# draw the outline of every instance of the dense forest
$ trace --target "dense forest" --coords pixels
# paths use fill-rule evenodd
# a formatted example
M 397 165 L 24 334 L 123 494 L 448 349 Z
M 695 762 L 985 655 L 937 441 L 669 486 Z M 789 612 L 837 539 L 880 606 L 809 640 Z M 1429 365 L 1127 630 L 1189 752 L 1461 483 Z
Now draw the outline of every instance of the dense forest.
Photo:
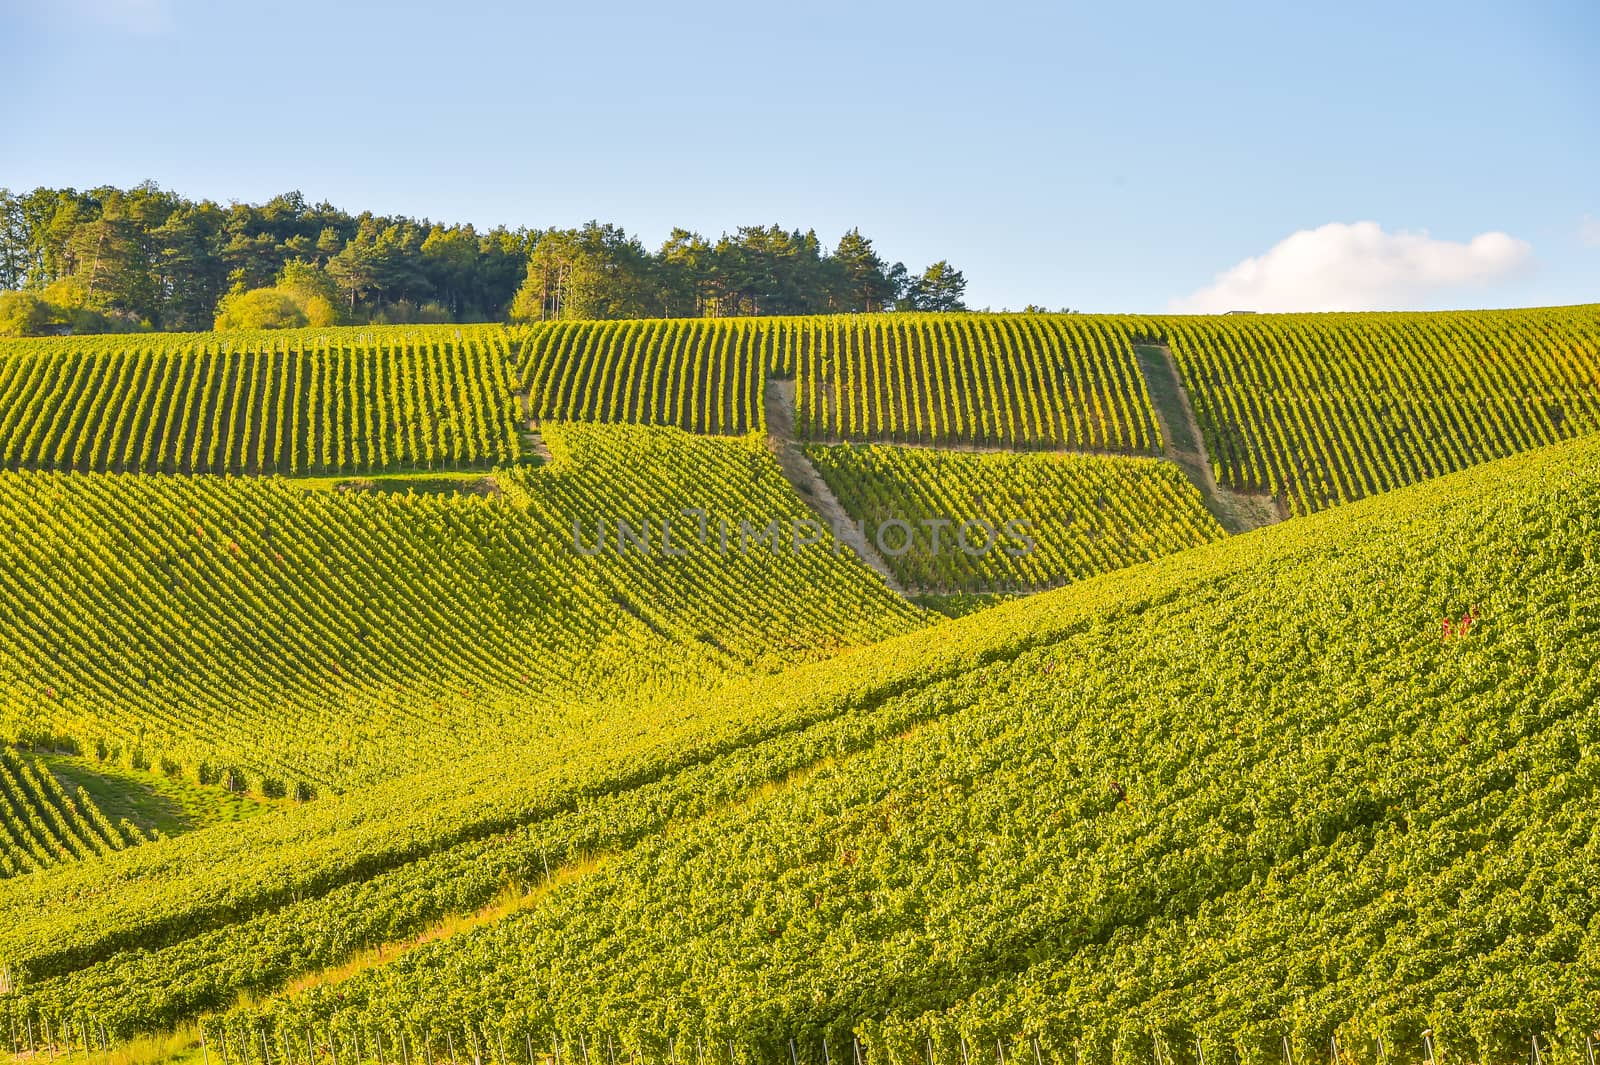
M 578 229 L 477 228 L 398 216 L 355 214 L 289 192 L 259 205 L 193 200 L 147 182 L 134 188 L 38 189 L 22 194 L 0 188 L 0 336 L 153 329 L 168 330 L 376 323 L 706 316 L 961 309 L 966 280 L 944 260 L 914 275 L 901 263 L 888 264 L 858 230 L 848 231 L 830 251 L 813 232 L 747 225 L 714 240 L 677 228 L 656 252 L 617 226 L 592 221 Z

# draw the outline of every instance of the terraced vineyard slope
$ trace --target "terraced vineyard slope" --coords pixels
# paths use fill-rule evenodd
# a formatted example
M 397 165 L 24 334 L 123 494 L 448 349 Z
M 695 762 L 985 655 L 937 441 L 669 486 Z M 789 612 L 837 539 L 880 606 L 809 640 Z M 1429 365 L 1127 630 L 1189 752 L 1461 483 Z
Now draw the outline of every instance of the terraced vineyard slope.
M 47 769 L 33 759 L 9 747 L 0 747 L 0 878 L 37 871 L 61 862 L 115 851 L 144 841 L 144 833 L 125 821 L 113 824 L 81 789 L 66 789 Z
M 290 474 L 479 467 L 515 461 L 519 455 L 507 336 L 499 326 L 450 326 L 144 336 L 106 336 L 0 342 L 0 464 L 7 468 L 98 471 L 281 473 Z
M 1165 335 L 1188 390 L 1219 481 L 1238 491 L 1271 493 L 1299 515 L 1600 428 L 1600 305 L 1553 309 L 1405 314 L 1275 315 L 1162 319 L 1147 328 Z
M 1224 532 L 1207 511 L 1198 490 L 1173 463 L 1153 459 L 1054 454 L 971 453 L 886 445 L 812 445 L 805 452 L 853 519 L 860 521 L 895 575 L 907 586 L 939 593 L 985 593 L 1033 591 L 1090 577 L 1219 539 Z
M 681 511 L 699 507 L 711 529 L 756 530 L 806 514 L 758 439 L 706 439 L 659 427 L 550 426 L 545 433 L 556 462 L 486 482 L 499 495 L 342 493 L 283 479 L 14 472 L 0 474 L 0 574 L 8 591 L 0 618 L 0 728 L 5 735 L 272 795 L 312 794 L 448 761 L 498 740 L 558 734 L 610 700 L 646 701 L 663 692 L 701 688 L 733 673 L 770 670 L 917 626 L 921 614 L 826 540 L 801 553 L 761 548 L 724 554 Z M 618 521 L 652 522 L 656 551 L 617 545 Z M 659 550 L 664 519 L 679 521 L 673 556 Z M 592 552 L 595 543 L 601 521 L 610 523 L 609 547 Z

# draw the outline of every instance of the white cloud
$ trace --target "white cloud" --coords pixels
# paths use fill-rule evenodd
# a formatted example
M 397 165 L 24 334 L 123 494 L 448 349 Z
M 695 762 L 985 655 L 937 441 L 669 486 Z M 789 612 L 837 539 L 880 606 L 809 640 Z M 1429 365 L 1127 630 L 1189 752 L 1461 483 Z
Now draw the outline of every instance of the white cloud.
M 1425 232 L 1385 232 L 1377 222 L 1365 221 L 1352 224 L 1334 223 L 1294 233 L 1258 257 L 1249 258 L 1217 276 L 1212 284 L 1169 304 L 1176 313 L 1213 313 L 1231 310 L 1282 311 L 1387 310 L 1415 308 L 1438 292 L 1505 279 L 1527 268 L 1532 262 L 1532 245 L 1501 232 L 1482 233 L 1465 243 L 1431 239 Z
M 1578 236 L 1581 243 L 1589 247 L 1600 247 L 1600 220 L 1586 213 L 1579 224 Z

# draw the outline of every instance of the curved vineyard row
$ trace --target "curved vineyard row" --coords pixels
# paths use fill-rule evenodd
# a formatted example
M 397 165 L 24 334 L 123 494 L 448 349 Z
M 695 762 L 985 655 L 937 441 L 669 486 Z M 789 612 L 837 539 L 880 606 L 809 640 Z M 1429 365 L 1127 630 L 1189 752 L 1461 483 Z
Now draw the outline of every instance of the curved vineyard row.
M 0 747 L 0 878 L 37 871 L 57 863 L 115 851 L 145 840 L 142 831 L 125 821 L 113 824 L 86 793 L 75 787 L 70 794 L 45 766 L 9 747 Z
M 1161 444 L 1153 410 L 1130 343 L 1129 329 L 1121 319 L 1059 315 L 900 314 L 817 320 L 806 343 L 797 353 L 797 425 L 802 435 L 815 439 L 862 439 L 930 443 L 961 442 L 1020 448 L 1044 447 L 1104 451 L 1159 451 Z
M 762 426 L 761 390 L 766 376 L 797 376 L 797 424 L 803 436 L 1129 451 L 1159 450 L 1160 443 L 1153 412 L 1122 320 L 1042 315 L 895 314 L 790 318 L 552 323 L 528 329 L 519 348 L 520 377 L 535 418 L 669 424 L 704 433 L 742 433 Z
M 659 320 L 562 322 L 528 327 L 518 357 L 522 389 L 528 394 L 529 414 L 539 419 L 660 424 L 703 433 L 737 435 L 762 427 L 762 390 L 767 374 L 784 370 L 798 326 L 788 319 L 667 319 Z
M 574 551 L 574 521 L 670 516 L 698 506 L 716 520 L 804 514 L 770 456 L 758 442 L 701 438 L 665 429 L 575 426 L 546 434 L 558 461 L 536 472 L 505 475 L 502 497 L 362 495 L 307 490 L 285 479 L 0 473 L 0 577 L 9 589 L 0 616 L 0 732 L 235 786 L 246 780 L 270 794 L 337 788 L 456 757 L 492 738 L 555 732 L 606 699 L 703 685 L 730 672 L 768 669 L 915 626 L 920 616 L 863 567 L 826 549 L 723 557 L 695 542 L 682 558 Z
M 287 474 L 361 472 L 396 468 L 479 467 L 514 461 L 519 455 L 507 336 L 498 326 L 425 329 L 346 329 L 288 333 L 256 332 L 148 338 L 112 336 L 17 342 L 0 346 L 0 467 L 56 470 L 277 473 Z
M 1202 427 L 1218 480 L 1236 490 L 1271 493 L 1300 515 L 1508 454 L 1600 429 L 1600 305 L 1523 311 L 1404 314 L 1324 314 L 1162 319 L 1155 325 L 1167 338 Z
M 851 517 L 862 522 L 896 577 L 909 586 L 936 591 L 978 593 L 1027 591 L 1071 582 L 1206 543 L 1223 535 L 1194 486 L 1173 464 L 1155 459 L 1049 454 L 978 454 L 881 445 L 813 446 L 805 452 Z
M 422 1061 L 470 1028 L 521 1062 L 526 1039 L 618 1048 L 647 1062 L 669 1062 L 676 1046 L 739 1044 L 750 1063 L 786 1061 L 791 1037 L 815 1060 L 824 1037 L 846 1061 L 853 1033 L 883 1065 L 924 1063 L 930 1038 L 949 1061 L 959 1039 L 978 1047 L 1027 1031 L 1051 1061 L 1119 1065 L 1151 1060 L 1155 1040 L 1178 1062 L 1319 1060 L 1336 1036 L 1352 1061 L 1414 1060 L 1423 1028 L 1454 1058 L 1500 1065 L 1523 1061 L 1532 1035 L 1581 1041 L 1600 1015 L 1593 850 L 1600 833 L 1600 733 L 1594 717 L 1599 558 L 1593 502 L 1600 493 L 1600 445 L 1590 440 L 1195 552 L 953 626 L 941 654 L 968 656 L 964 671 L 933 672 L 902 644 L 901 684 L 880 684 L 870 709 L 922 722 L 840 755 L 790 783 L 648 837 L 596 870 L 508 916 L 331 983 L 237 1010 L 209 1029 L 239 1046 L 264 1034 L 303 1045 L 303 1032 L 407 1040 Z M 1470 610 L 1479 618 L 1470 635 L 1440 642 L 1437 617 Z

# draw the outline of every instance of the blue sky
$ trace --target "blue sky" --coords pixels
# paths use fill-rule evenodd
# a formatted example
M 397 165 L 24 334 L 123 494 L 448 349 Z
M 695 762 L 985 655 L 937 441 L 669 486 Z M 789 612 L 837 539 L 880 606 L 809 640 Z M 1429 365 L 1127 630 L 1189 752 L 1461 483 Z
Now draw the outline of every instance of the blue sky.
M 1600 301 L 1600 6 L 1591 2 L 1175 3 L 942 4 L 527 3 L 285 2 L 268 6 L 182 0 L 0 0 L 0 63 L 10 87 L 0 154 L 0 186 L 130 184 L 149 178 L 191 196 L 258 201 L 290 188 L 343 207 L 492 225 L 567 226 L 593 218 L 619 223 L 655 247 L 675 224 L 713 235 L 745 223 L 813 227 L 829 244 L 854 225 L 915 270 L 943 256 L 967 273 L 971 305 L 1067 307 L 1096 311 L 1357 306 L 1501 306 Z

